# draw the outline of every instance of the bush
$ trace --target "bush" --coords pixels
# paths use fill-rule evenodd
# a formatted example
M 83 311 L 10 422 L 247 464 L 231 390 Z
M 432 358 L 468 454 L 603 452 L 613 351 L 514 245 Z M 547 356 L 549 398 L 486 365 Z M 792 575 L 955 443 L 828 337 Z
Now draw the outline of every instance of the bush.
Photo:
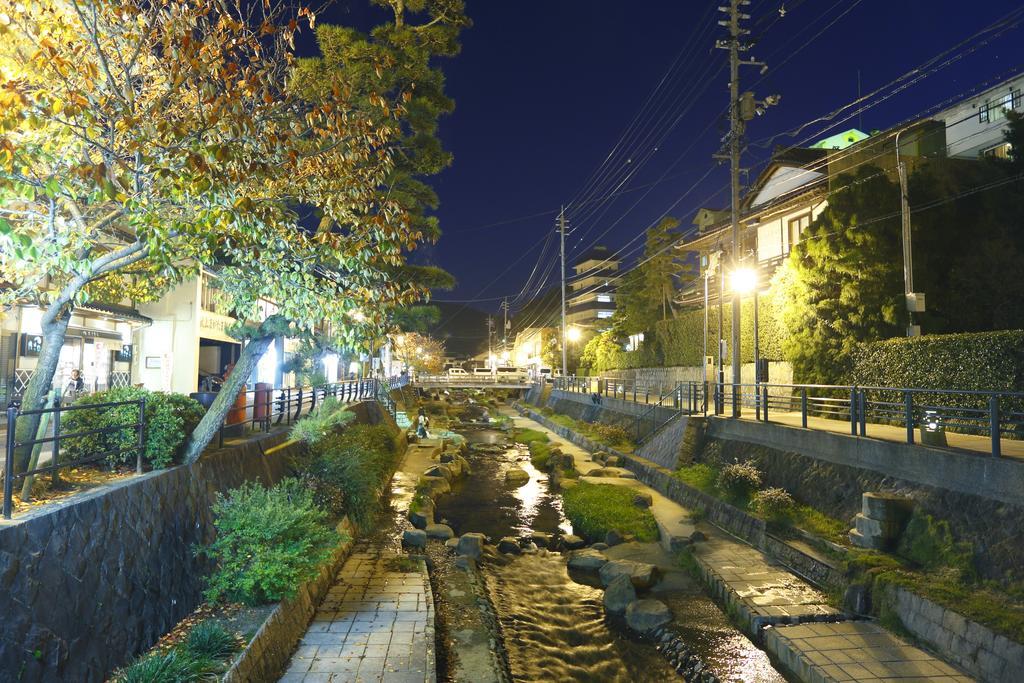
M 111 402 L 136 401 L 144 397 L 146 402 L 143 458 L 154 468 L 162 468 L 172 464 L 179 455 L 187 437 L 203 417 L 204 410 L 198 402 L 182 394 L 156 392 L 134 387 L 125 387 L 85 396 L 75 401 L 74 406 L 88 406 Z M 107 460 L 113 466 L 133 463 L 139 436 L 135 425 L 138 420 L 138 405 L 129 404 L 112 408 L 101 408 L 68 411 L 62 415 L 61 433 L 72 433 L 110 427 L 122 427 L 117 431 L 62 440 L 62 457 L 73 460 L 109 452 Z
M 371 521 L 380 508 L 380 495 L 393 470 L 397 454 L 396 443 L 388 428 L 382 425 L 354 425 L 341 432 L 332 434 L 321 440 L 312 449 L 312 458 L 301 479 L 308 484 L 317 502 L 335 516 L 339 517 L 347 513 L 352 520 L 361 526 Z
M 140 658 L 130 665 L 115 673 L 113 680 L 117 683 L 191 683 L 201 680 L 212 673 L 216 669 L 209 660 L 198 659 L 186 651 L 175 649 L 165 652 L 154 652 Z
M 973 579 L 972 550 L 969 544 L 955 541 L 948 522 L 944 520 L 937 520 L 916 508 L 901 537 L 897 550 L 898 554 L 923 569 L 934 570 L 945 567 L 955 570 L 964 580 Z
M 222 660 L 227 658 L 240 648 L 236 636 L 217 621 L 207 620 L 196 625 L 190 630 L 182 644 L 183 649 L 198 659 Z
M 760 516 L 770 522 L 783 523 L 791 520 L 795 507 L 795 502 L 790 494 L 782 488 L 769 488 L 754 494 L 751 507 Z
M 627 448 L 634 445 L 630 432 L 624 427 L 617 425 L 612 425 L 601 423 L 594 423 L 589 425 L 589 429 L 597 439 L 611 446 L 616 447 L 622 446 Z
M 736 503 L 744 504 L 749 501 L 752 494 L 761 487 L 761 473 L 751 462 L 730 464 L 723 467 L 718 477 L 717 486 L 727 500 Z
M 863 386 L 902 387 L 1015 392 L 1024 391 L 1024 330 L 980 333 L 937 335 L 893 339 L 860 345 L 854 355 L 854 382 Z M 956 394 L 931 394 L 926 397 L 929 404 L 988 411 L 988 399 L 982 395 Z M 1000 409 L 1004 412 L 1024 412 L 1024 399 L 1002 399 Z M 895 392 L 869 392 L 868 399 L 902 403 L 903 396 Z M 1017 426 L 1018 435 L 1022 428 Z
M 218 565 L 207 581 L 206 599 L 214 602 L 224 600 L 254 605 L 269 603 L 294 595 L 299 584 L 315 576 L 319 566 L 329 558 L 340 537 L 327 523 L 327 514 L 314 504 L 312 494 L 296 479 L 285 479 L 271 490 L 251 481 L 225 495 L 219 494 L 213 509 L 216 538 L 210 545 L 200 549 L 198 553 L 213 559 Z
M 333 432 L 343 429 L 355 419 L 355 414 L 346 409 L 346 405 L 333 397 L 327 397 L 313 412 L 294 424 L 290 432 L 290 437 L 304 442 L 309 445 L 314 445 Z
M 589 539 L 604 540 L 605 535 L 613 529 L 623 534 L 632 534 L 641 542 L 657 541 L 658 537 L 657 525 L 653 516 L 649 510 L 635 506 L 633 502 L 635 491 L 629 487 L 606 484 L 593 484 L 582 482 L 564 491 L 563 498 L 565 513 L 572 523 L 575 531 Z

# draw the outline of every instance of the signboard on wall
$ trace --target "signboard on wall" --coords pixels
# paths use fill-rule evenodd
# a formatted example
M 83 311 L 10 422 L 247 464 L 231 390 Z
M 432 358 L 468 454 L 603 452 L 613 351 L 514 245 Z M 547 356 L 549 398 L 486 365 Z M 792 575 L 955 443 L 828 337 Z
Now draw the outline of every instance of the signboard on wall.
M 133 346 L 130 344 L 122 344 L 120 350 L 114 351 L 114 361 L 118 362 L 131 363 L 133 356 Z

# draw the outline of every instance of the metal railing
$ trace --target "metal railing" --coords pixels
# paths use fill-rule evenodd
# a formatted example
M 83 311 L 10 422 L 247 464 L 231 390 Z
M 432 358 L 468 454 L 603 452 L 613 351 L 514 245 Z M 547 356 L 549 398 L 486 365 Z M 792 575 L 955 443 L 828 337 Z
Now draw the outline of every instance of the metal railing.
M 734 398 L 743 415 L 765 422 L 793 423 L 799 415 L 799 425 L 804 428 L 847 432 L 854 436 L 885 436 L 891 441 L 893 434 L 879 434 L 879 426 L 902 427 L 901 440 L 909 444 L 946 445 L 945 433 L 971 435 L 987 439 L 972 449 L 969 443 L 960 442 L 966 449 L 987 452 L 996 457 L 1002 456 L 1004 439 L 1024 440 L 1024 392 L 984 391 L 842 385 L 757 383 L 743 384 L 683 382 L 674 390 L 678 398 L 671 404 L 680 412 L 731 415 Z M 651 404 L 651 390 L 642 383 L 614 378 L 568 378 L 556 378 L 555 387 L 566 391 L 616 397 Z M 811 419 L 822 419 L 847 425 L 839 429 L 834 425 L 816 423 Z M 648 438 L 670 420 L 661 420 L 661 425 L 646 432 L 644 438 Z M 656 396 L 655 403 L 664 407 L 666 392 Z M 650 423 L 654 409 L 643 414 L 643 419 Z
M 706 402 L 707 390 L 705 384 L 690 382 L 675 384 L 671 391 L 661 396 L 642 413 L 636 417 L 636 442 L 638 446 L 648 441 L 663 428 L 682 414 L 691 414 L 702 413 L 706 411 Z M 666 417 L 664 408 L 671 408 L 670 412 Z
M 101 461 L 115 455 L 134 452 L 137 472 L 141 473 L 144 448 L 145 416 L 146 397 L 135 400 L 92 404 L 76 406 L 63 406 L 58 395 L 52 402 L 52 407 L 22 411 L 16 404 L 7 407 L 6 434 L 2 510 L 4 518 L 11 519 L 15 481 L 42 474 L 50 474 L 55 485 L 59 480 L 59 470 Z M 79 411 L 106 411 L 134 405 L 135 421 L 98 428 L 80 430 L 69 433 L 62 433 L 61 426 L 62 415 Z M 62 462 L 60 455 L 61 444 L 69 440 L 117 434 L 122 435 L 126 432 L 134 433 L 137 437 L 130 449 L 116 448 Z M 47 435 L 51 429 L 43 425 L 42 434 L 23 441 L 17 439 L 18 420 L 38 416 L 41 422 L 49 421 L 52 416 L 52 435 Z M 15 473 L 15 459 L 25 448 L 30 456 L 28 467 L 22 471 Z M 50 446 L 49 465 L 40 466 L 37 459 L 43 447 Z M 40 452 L 33 456 L 33 451 Z
M 345 403 L 363 400 L 381 400 L 378 389 L 383 384 L 375 379 L 365 378 L 317 386 L 275 389 L 269 388 L 259 388 L 239 393 L 236 403 L 228 412 L 218 431 L 218 446 L 223 447 L 224 437 L 232 431 L 241 432 L 247 427 L 253 430 L 269 432 L 272 425 L 290 424 L 309 414 L 327 398 L 334 398 Z
M 51 474 L 54 483 L 59 482 L 59 470 L 104 461 L 113 456 L 134 457 L 136 473 L 142 473 L 146 422 L 145 397 L 136 400 L 82 405 L 63 405 L 58 395 L 50 407 L 33 410 L 22 410 L 15 404 L 7 408 L 2 514 L 9 520 L 12 513 L 15 482 L 41 474 Z M 218 429 L 218 447 L 223 447 L 225 436 L 234 431 L 242 433 L 248 428 L 254 431 L 269 432 L 272 425 L 291 424 L 312 412 L 329 397 L 346 403 L 363 400 L 377 400 L 395 418 L 397 410 L 389 391 L 405 385 L 404 377 L 382 380 L 366 378 L 313 387 L 262 388 L 241 392 Z M 99 414 L 125 406 L 136 406 L 133 420 L 114 425 L 66 433 L 61 430 L 62 417 L 70 413 L 88 410 Z M 70 440 L 127 433 L 136 435 L 131 448 L 117 448 L 66 461 L 61 461 L 61 445 Z M 45 446 L 50 448 L 46 466 L 32 465 L 24 471 L 15 472 L 16 455 L 35 449 L 41 452 Z M 47 423 L 34 438 L 22 441 L 17 440 L 17 421 L 36 416 Z
M 505 376 L 489 374 L 481 375 L 468 373 L 464 375 L 416 375 L 412 381 L 412 385 L 421 384 L 435 384 L 461 386 L 517 385 L 526 387 L 533 383 L 530 379 L 520 376 Z

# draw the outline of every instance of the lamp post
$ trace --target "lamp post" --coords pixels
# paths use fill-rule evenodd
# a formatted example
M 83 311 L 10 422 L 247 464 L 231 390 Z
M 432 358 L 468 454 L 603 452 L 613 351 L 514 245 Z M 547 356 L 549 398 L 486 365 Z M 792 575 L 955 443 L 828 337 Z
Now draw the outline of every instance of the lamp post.
M 733 292 L 741 297 L 744 294 L 753 293 L 753 301 L 754 311 L 753 320 L 755 383 L 755 405 L 760 413 L 759 392 L 759 346 L 757 272 L 750 268 L 739 268 L 732 273 L 732 286 Z M 739 410 L 737 406 L 735 416 L 739 417 Z

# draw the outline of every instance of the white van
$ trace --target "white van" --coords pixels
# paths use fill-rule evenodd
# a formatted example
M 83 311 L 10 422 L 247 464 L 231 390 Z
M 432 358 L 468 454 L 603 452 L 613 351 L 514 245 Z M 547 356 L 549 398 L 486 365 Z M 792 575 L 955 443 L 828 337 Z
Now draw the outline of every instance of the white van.
M 525 369 L 509 366 L 499 366 L 496 370 L 496 374 L 498 378 L 512 380 L 526 380 L 528 375 Z
M 486 376 L 487 377 L 491 377 L 493 373 L 490 367 L 478 367 L 473 369 L 473 376 L 478 378 Z
M 462 367 L 450 367 L 447 371 L 448 377 L 454 377 L 465 378 L 470 374 L 465 371 Z

